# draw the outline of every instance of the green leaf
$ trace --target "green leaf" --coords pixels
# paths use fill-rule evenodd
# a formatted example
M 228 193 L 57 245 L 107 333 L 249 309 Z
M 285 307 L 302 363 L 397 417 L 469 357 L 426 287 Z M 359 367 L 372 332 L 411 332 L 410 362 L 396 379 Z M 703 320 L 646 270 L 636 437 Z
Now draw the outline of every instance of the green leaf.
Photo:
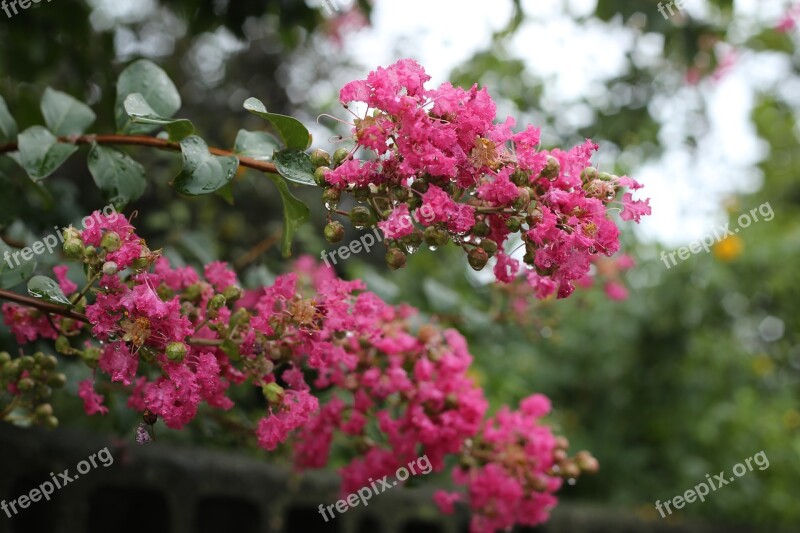
M 77 146 L 58 142 L 56 137 L 48 130 L 41 126 L 33 126 L 19 134 L 18 138 L 20 158 L 19 162 L 34 181 L 43 179 L 50 175 L 68 159 L 78 148 Z
M 123 152 L 115 148 L 105 147 L 93 144 L 88 156 L 88 168 L 95 182 L 105 196 L 118 209 L 142 196 L 146 188 L 146 179 L 144 167 Z
M 124 105 L 125 110 L 132 122 L 139 124 L 150 124 L 163 126 L 169 135 L 169 140 L 178 142 L 195 132 L 194 124 L 187 119 L 179 119 L 165 118 L 158 115 L 149 104 L 141 93 L 132 93 L 125 98 Z
M 10 289 L 24 282 L 32 276 L 37 266 L 37 262 L 33 260 L 25 262 L 20 261 L 19 251 L 12 248 L 0 240 L 0 289 Z M 16 252 L 17 258 L 12 257 Z
M 273 153 L 280 148 L 279 142 L 275 137 L 268 133 L 264 132 L 253 132 L 243 129 L 238 132 L 234 147 L 234 152 L 243 157 L 247 157 L 261 161 L 271 161 Z
M 279 173 L 288 180 L 298 184 L 316 186 L 314 175 L 315 168 L 311 162 L 309 155 L 302 151 L 289 149 L 281 151 L 275 153 L 273 157 L 275 165 Z
M 119 131 L 126 133 L 147 133 L 157 128 L 152 124 L 132 124 L 129 119 L 124 107 L 124 103 L 127 96 L 133 93 L 140 93 L 152 108 L 157 116 L 170 118 L 181 108 L 181 99 L 177 89 L 165 71 L 151 61 L 143 59 L 134 62 L 125 69 L 120 75 L 117 82 L 117 93 L 115 113 L 117 127 Z
M 283 257 L 288 258 L 292 255 L 291 247 L 294 236 L 299 227 L 310 219 L 310 210 L 305 204 L 294 196 L 289 189 L 287 182 L 280 175 L 270 174 L 266 174 L 276 185 L 282 198 L 284 210 L 284 227 L 282 239 L 282 251 Z
M 200 195 L 212 193 L 223 187 L 232 180 L 238 168 L 238 158 L 234 156 L 214 156 L 209 153 L 207 145 L 204 140 L 197 136 L 190 136 L 180 142 L 183 156 L 183 170 L 173 181 L 173 185 L 178 192 L 187 195 Z
M 51 303 L 72 307 L 71 303 L 67 298 L 56 281 L 45 276 L 38 275 L 31 278 L 28 282 L 28 291 L 30 295 L 44 300 Z
M 233 360 L 236 361 L 240 360 L 241 356 L 239 346 L 233 341 L 229 339 L 225 339 L 219 348 Z
M 84 133 L 94 122 L 96 118 L 95 113 L 85 104 L 65 93 L 48 88 L 44 91 L 40 107 L 47 126 L 56 136 L 75 135 Z
M 306 150 L 311 144 L 311 135 L 304 125 L 298 120 L 292 117 L 267 112 L 265 105 L 260 100 L 250 97 L 244 103 L 244 109 L 269 121 L 275 129 L 288 149 Z
M 10 113 L 5 100 L 1 95 L 0 98 L 0 142 L 11 142 L 16 138 L 18 131 L 16 122 Z

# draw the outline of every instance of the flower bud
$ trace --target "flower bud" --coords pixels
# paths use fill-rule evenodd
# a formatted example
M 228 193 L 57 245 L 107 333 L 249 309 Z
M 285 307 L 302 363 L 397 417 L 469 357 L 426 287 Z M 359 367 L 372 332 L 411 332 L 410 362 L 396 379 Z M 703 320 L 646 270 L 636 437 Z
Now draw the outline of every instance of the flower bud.
M 66 355 L 71 354 L 72 348 L 68 338 L 64 335 L 60 335 L 55 342 L 55 348 L 57 352 Z
M 330 166 L 331 159 L 330 155 L 327 151 L 320 149 L 315 149 L 310 155 L 310 160 L 312 164 L 315 168 L 326 167 Z
M 33 368 L 35 364 L 34 358 L 28 355 L 20 357 L 19 362 L 20 368 L 23 370 L 29 370 Z
M 482 248 L 478 247 L 471 250 L 468 254 L 468 263 L 474 270 L 479 271 L 483 269 L 488 262 L 489 256 L 487 252 Z
M 182 342 L 172 342 L 167 345 L 166 350 L 166 354 L 167 358 L 171 361 L 179 362 L 183 360 L 186 355 L 188 351 L 187 345 Z
M 17 387 L 20 391 L 25 392 L 32 390 L 35 384 L 35 382 L 30 378 L 25 377 L 17 382 Z
M 80 243 L 81 241 L 80 233 L 77 229 L 72 226 L 70 226 L 62 231 L 62 235 L 65 242 L 71 242 L 76 241 Z
M 512 204 L 513 208 L 518 211 L 522 211 L 526 210 L 531 201 L 531 198 L 527 188 L 520 187 L 518 190 L 519 194 Z
M 488 255 L 490 257 L 494 256 L 498 250 L 498 245 L 494 240 L 490 239 L 482 239 L 480 246 Z
M 226 288 L 222 293 L 227 303 L 233 303 L 237 301 L 244 296 L 244 291 L 239 287 L 232 285 Z
M 83 253 L 84 258 L 88 259 L 92 259 L 96 258 L 98 254 L 97 250 L 94 246 L 90 245 L 84 248 Z
M 51 371 L 57 369 L 58 361 L 56 357 L 52 355 L 48 355 L 43 357 L 42 361 L 40 363 L 41 368 L 48 371 Z
M 449 241 L 449 236 L 447 232 L 434 226 L 428 226 L 424 231 L 423 236 L 425 243 L 431 247 L 438 247 L 445 246 Z
M 52 405 L 48 403 L 44 403 L 36 407 L 34 411 L 34 416 L 39 419 L 42 419 L 53 415 L 53 409 Z
M 61 373 L 56 373 L 49 376 L 47 380 L 47 385 L 54 388 L 61 388 L 65 386 L 67 381 L 65 374 Z
M 595 179 L 597 179 L 599 174 L 596 168 L 592 167 L 587 167 L 581 171 L 580 175 L 582 182 L 586 183 Z
M 584 450 L 577 453 L 575 457 L 575 461 L 578 467 L 583 471 L 587 473 L 592 474 L 596 473 L 599 469 L 599 463 L 597 459 L 592 456 L 589 452 Z
M 561 471 L 563 476 L 567 478 L 576 478 L 580 476 L 581 470 L 574 462 L 568 461 L 561 465 Z
M 343 238 L 345 234 L 345 230 L 343 226 L 340 222 L 336 221 L 332 221 L 325 226 L 324 231 L 324 235 L 326 240 L 330 243 L 336 243 L 340 242 Z
M 518 217 L 511 217 L 506 220 L 506 225 L 509 231 L 513 233 L 517 232 L 521 229 L 522 220 Z
M 540 174 L 541 177 L 544 177 L 552 181 L 556 179 L 560 172 L 560 164 L 557 158 L 556 158 L 548 154 L 547 158 L 547 162 L 544 168 Z
M 483 237 L 487 236 L 490 232 L 490 228 L 485 221 L 481 220 L 481 221 L 476 222 L 471 231 L 472 234 L 479 237 Z
M 511 181 L 515 184 L 519 186 L 524 186 L 530 184 L 530 174 L 524 170 L 517 168 L 511 175 Z
M 65 241 L 63 246 L 63 250 L 68 259 L 75 260 L 82 259 L 84 255 L 84 246 L 80 241 L 76 240 Z
M 101 240 L 101 247 L 108 252 L 114 252 L 120 249 L 122 245 L 122 241 L 118 233 L 113 231 L 109 231 L 104 234 Z
M 333 169 L 339 166 L 349 157 L 350 153 L 349 149 L 343 148 L 339 148 L 334 152 L 333 157 Z
M 103 264 L 102 269 L 103 274 L 110 276 L 115 275 L 118 271 L 118 264 L 112 261 L 108 261 Z
M 274 382 L 266 384 L 262 387 L 262 391 L 265 397 L 270 404 L 281 404 L 285 391 L 281 386 Z
M 11 361 L 11 357 L 9 353 L 7 352 L 0 352 L 0 367 L 1 367 L 7 364 Z
M 182 295 L 183 299 L 190 301 L 196 301 L 201 297 L 202 293 L 202 285 L 199 283 L 194 283 L 185 289 Z
M 50 429 L 54 429 L 58 427 L 59 423 L 58 419 L 57 418 L 53 416 L 48 416 L 50 417 L 45 418 L 43 422 L 43 424 L 46 428 Z
M 326 174 L 331 171 L 330 167 L 326 166 L 321 166 L 315 169 L 314 176 L 314 180 L 317 185 L 321 187 L 329 186 L 326 180 Z
M 216 294 L 209 302 L 207 308 L 208 316 L 215 319 L 218 315 L 219 309 L 221 309 L 226 303 L 225 297 L 221 294 Z
M 334 205 L 338 203 L 340 199 L 341 193 L 339 189 L 333 188 L 326 188 L 323 193 L 323 200 L 326 204 L 330 204 Z
M 609 173 L 604 172 L 600 172 L 597 177 L 599 179 L 603 181 L 612 181 L 615 177 L 615 176 Z
M 397 270 L 404 267 L 407 261 L 407 255 L 400 250 L 396 248 L 390 248 L 387 252 L 385 257 L 387 265 L 393 270 Z
M 372 217 L 370 209 L 365 206 L 356 206 L 351 209 L 349 215 L 350 219 L 353 225 L 357 228 L 362 228 L 368 225 Z

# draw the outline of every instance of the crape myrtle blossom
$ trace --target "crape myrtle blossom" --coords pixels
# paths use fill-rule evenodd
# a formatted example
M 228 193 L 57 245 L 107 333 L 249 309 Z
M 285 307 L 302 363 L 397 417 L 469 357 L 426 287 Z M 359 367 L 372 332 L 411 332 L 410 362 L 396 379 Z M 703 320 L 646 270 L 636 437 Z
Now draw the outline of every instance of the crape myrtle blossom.
M 78 394 L 88 415 L 106 415 L 108 395 L 127 391 L 127 406 L 143 414 L 143 422 L 135 430 L 137 442 L 151 442 L 150 428 L 160 419 L 170 428 L 180 429 L 198 417 L 201 405 L 224 411 L 235 406 L 228 392 L 234 387 L 256 387 L 263 393 L 267 405 L 252 429 L 256 442 L 266 450 L 287 449 L 298 469 L 325 467 L 334 449 L 347 449 L 352 459 L 340 469 L 343 493 L 350 493 L 394 471 L 424 453 L 434 469 L 441 472 L 454 463 L 453 480 L 466 491 L 437 497 L 440 504 L 464 502 L 473 509 L 472 532 L 488 532 L 518 523 L 533 524 L 546 519 L 562 479 L 597 469 L 593 461 L 567 457 L 563 444 L 540 419 L 550 410 L 549 401 L 539 394 L 523 400 L 517 412 L 504 407 L 491 417 L 484 393 L 468 375 L 472 360 L 466 341 L 457 331 L 426 325 L 414 328 L 416 310 L 406 305 L 388 305 L 358 281 L 345 281 L 307 257 L 296 261 L 292 273 L 277 277 L 273 285 L 244 293 L 231 270 L 223 263 L 208 264 L 201 273 L 189 267 L 174 268 L 157 252 L 151 251 L 126 219 L 108 220 L 102 219 L 92 231 L 69 233 L 64 248 L 83 263 L 92 290 L 77 293 L 77 286 L 62 283 L 69 297 L 82 296 L 76 310 L 84 312 L 88 322 L 59 333 L 55 346 L 61 354 L 79 356 L 93 371 L 94 376 L 79 383 Z M 12 305 L 3 314 L 6 323 L 23 342 L 52 337 L 51 333 Z M 82 329 L 96 340 L 80 345 L 76 337 Z M 433 192 L 431 202 L 447 200 Z
M 333 243 L 343 238 L 340 223 L 332 220 L 334 213 L 347 215 L 357 228 L 375 224 L 384 231 L 388 252 L 386 258 L 390 266 L 399 269 L 423 242 L 433 249 L 453 241 L 467 252 L 469 265 L 480 271 L 492 257 L 496 257 L 494 272 L 498 280 L 508 283 L 523 276 L 541 299 L 553 294 L 566 298 L 574 289 L 574 282 L 586 276 L 594 257 L 614 255 L 620 248 L 618 226 L 611 214 L 618 210 L 621 221 L 637 221 L 650 213 L 649 200 L 634 199 L 633 192 L 642 187 L 633 179 L 601 172 L 591 166 L 591 159 L 598 146 L 589 140 L 567 151 L 540 149 L 540 129 L 530 125 L 516 132 L 513 117 L 497 123 L 496 106 L 485 87 L 458 88 L 446 82 L 437 88 L 426 88 L 430 76 L 414 61 L 406 58 L 386 68 L 378 68 L 363 80 L 350 81 L 340 91 L 340 101 L 346 108 L 355 101 L 369 106 L 364 116 L 354 118 L 352 135 L 356 145 L 354 150 L 339 149 L 332 158 L 319 151 L 312 157 L 330 214 L 326 237 Z M 505 247 L 511 234 L 519 234 L 525 251 L 522 261 L 509 259 Z M 346 213 L 335 209 L 344 190 L 353 194 L 361 204 Z M 410 216 L 417 223 L 398 232 L 398 222 Z M 432 210 L 431 216 L 417 217 L 413 213 L 422 208 Z M 358 149 L 369 156 L 361 160 L 353 157 Z

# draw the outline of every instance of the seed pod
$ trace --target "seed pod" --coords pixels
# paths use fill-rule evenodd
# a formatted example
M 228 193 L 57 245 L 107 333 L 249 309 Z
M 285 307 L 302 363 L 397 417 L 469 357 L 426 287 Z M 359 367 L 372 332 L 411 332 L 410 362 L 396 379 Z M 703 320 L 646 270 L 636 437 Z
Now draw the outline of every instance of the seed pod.
M 330 165 L 331 160 L 331 156 L 327 151 L 320 149 L 315 149 L 310 155 L 310 160 L 312 164 L 315 168 L 326 167 Z
M 345 231 L 344 227 L 340 222 L 336 221 L 332 221 L 325 226 L 324 231 L 324 235 L 326 239 L 329 243 L 337 243 L 341 241 L 345 235 Z
M 478 247 L 471 250 L 468 254 L 468 263 L 474 270 L 479 271 L 483 269 L 486 265 L 488 261 L 489 257 L 486 251 L 482 248 Z
M 393 270 L 397 270 L 404 267 L 406 265 L 407 259 L 406 254 L 400 250 L 396 248 L 392 248 L 387 251 L 385 258 L 388 266 Z

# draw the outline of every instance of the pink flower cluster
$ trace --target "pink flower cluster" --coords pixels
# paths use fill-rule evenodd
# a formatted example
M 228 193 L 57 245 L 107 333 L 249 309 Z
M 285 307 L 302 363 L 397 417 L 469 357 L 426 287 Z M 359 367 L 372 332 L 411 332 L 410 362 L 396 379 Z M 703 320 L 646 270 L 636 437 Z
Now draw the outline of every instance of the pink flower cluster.
M 325 467 L 334 448 L 346 450 L 353 458 L 340 470 L 343 493 L 349 493 L 425 454 L 436 472 L 444 470 L 449 456 L 461 463 L 452 476 L 467 492 L 438 499 L 466 501 L 474 511 L 472 531 L 487 533 L 514 523 L 535 524 L 545 519 L 560 485 L 556 440 L 539 419 L 549 411 L 549 402 L 539 394 L 523 401 L 519 413 L 504 408 L 487 420 L 488 401 L 468 374 L 472 359 L 465 340 L 458 332 L 427 325 L 414 328 L 416 309 L 386 304 L 359 281 L 345 281 L 307 257 L 297 261 L 293 273 L 278 277 L 273 285 L 247 294 L 236 286 L 236 276 L 222 263 L 208 264 L 201 275 L 191 268 L 172 268 L 165 259 L 150 251 L 127 221 L 109 220 L 98 214 L 100 221 L 91 231 L 80 234 L 86 268 L 97 295 L 85 310 L 92 336 L 101 346 L 77 350 L 62 332 L 56 347 L 63 353 L 79 354 L 95 370 L 94 376 L 79 383 L 78 394 L 88 415 L 107 414 L 103 390 L 109 390 L 108 381 L 128 392 L 127 406 L 145 414 L 136 436 L 140 443 L 152 440 L 148 428 L 160 417 L 169 428 L 180 429 L 196 417 L 201 403 L 224 411 L 234 406 L 227 393 L 231 386 L 247 383 L 261 389 L 268 406 L 253 430 L 259 444 L 268 451 L 287 443 L 298 469 Z M 30 318 L 10 310 L 3 315 L 22 341 L 51 336 L 51 331 L 30 324 Z M 77 290 L 59 270 L 63 288 Z M 66 336 L 77 337 L 77 328 Z
M 530 125 L 515 134 L 513 117 L 496 124 L 496 107 L 486 89 L 475 86 L 467 90 L 445 83 L 433 90 L 424 86 L 430 78 L 416 61 L 406 59 L 370 73 L 365 80 L 350 81 L 340 92 L 341 103 L 362 102 L 370 108 L 364 117 L 355 119 L 353 131 L 356 147 L 372 154 L 363 161 L 350 157 L 324 174 L 328 187 L 362 193 L 368 187 L 372 207 L 390 246 L 396 246 L 402 253 L 411 252 L 424 236 L 413 224 L 405 224 L 400 232 L 398 221 L 412 218 L 425 230 L 424 239 L 430 246 L 451 240 L 469 251 L 470 265 L 479 270 L 494 256 L 494 272 L 499 281 L 510 282 L 520 273 L 520 260 L 512 258 L 506 247 L 517 244 L 526 251 L 521 261 L 528 265 L 526 278 L 541 299 L 555 293 L 564 298 L 574 290 L 573 282 L 587 275 L 592 258 L 601 255 L 610 256 L 619 250 L 619 229 L 609 213 L 614 207 L 621 210 L 621 220 L 637 222 L 650 213 L 649 200 L 635 200 L 630 191 L 617 198 L 622 189 L 638 190 L 642 186 L 630 178 L 602 173 L 591 167 L 591 156 L 598 147 L 589 140 L 569 151 L 540 149 L 540 130 Z M 422 207 L 430 211 L 429 216 L 413 216 Z

